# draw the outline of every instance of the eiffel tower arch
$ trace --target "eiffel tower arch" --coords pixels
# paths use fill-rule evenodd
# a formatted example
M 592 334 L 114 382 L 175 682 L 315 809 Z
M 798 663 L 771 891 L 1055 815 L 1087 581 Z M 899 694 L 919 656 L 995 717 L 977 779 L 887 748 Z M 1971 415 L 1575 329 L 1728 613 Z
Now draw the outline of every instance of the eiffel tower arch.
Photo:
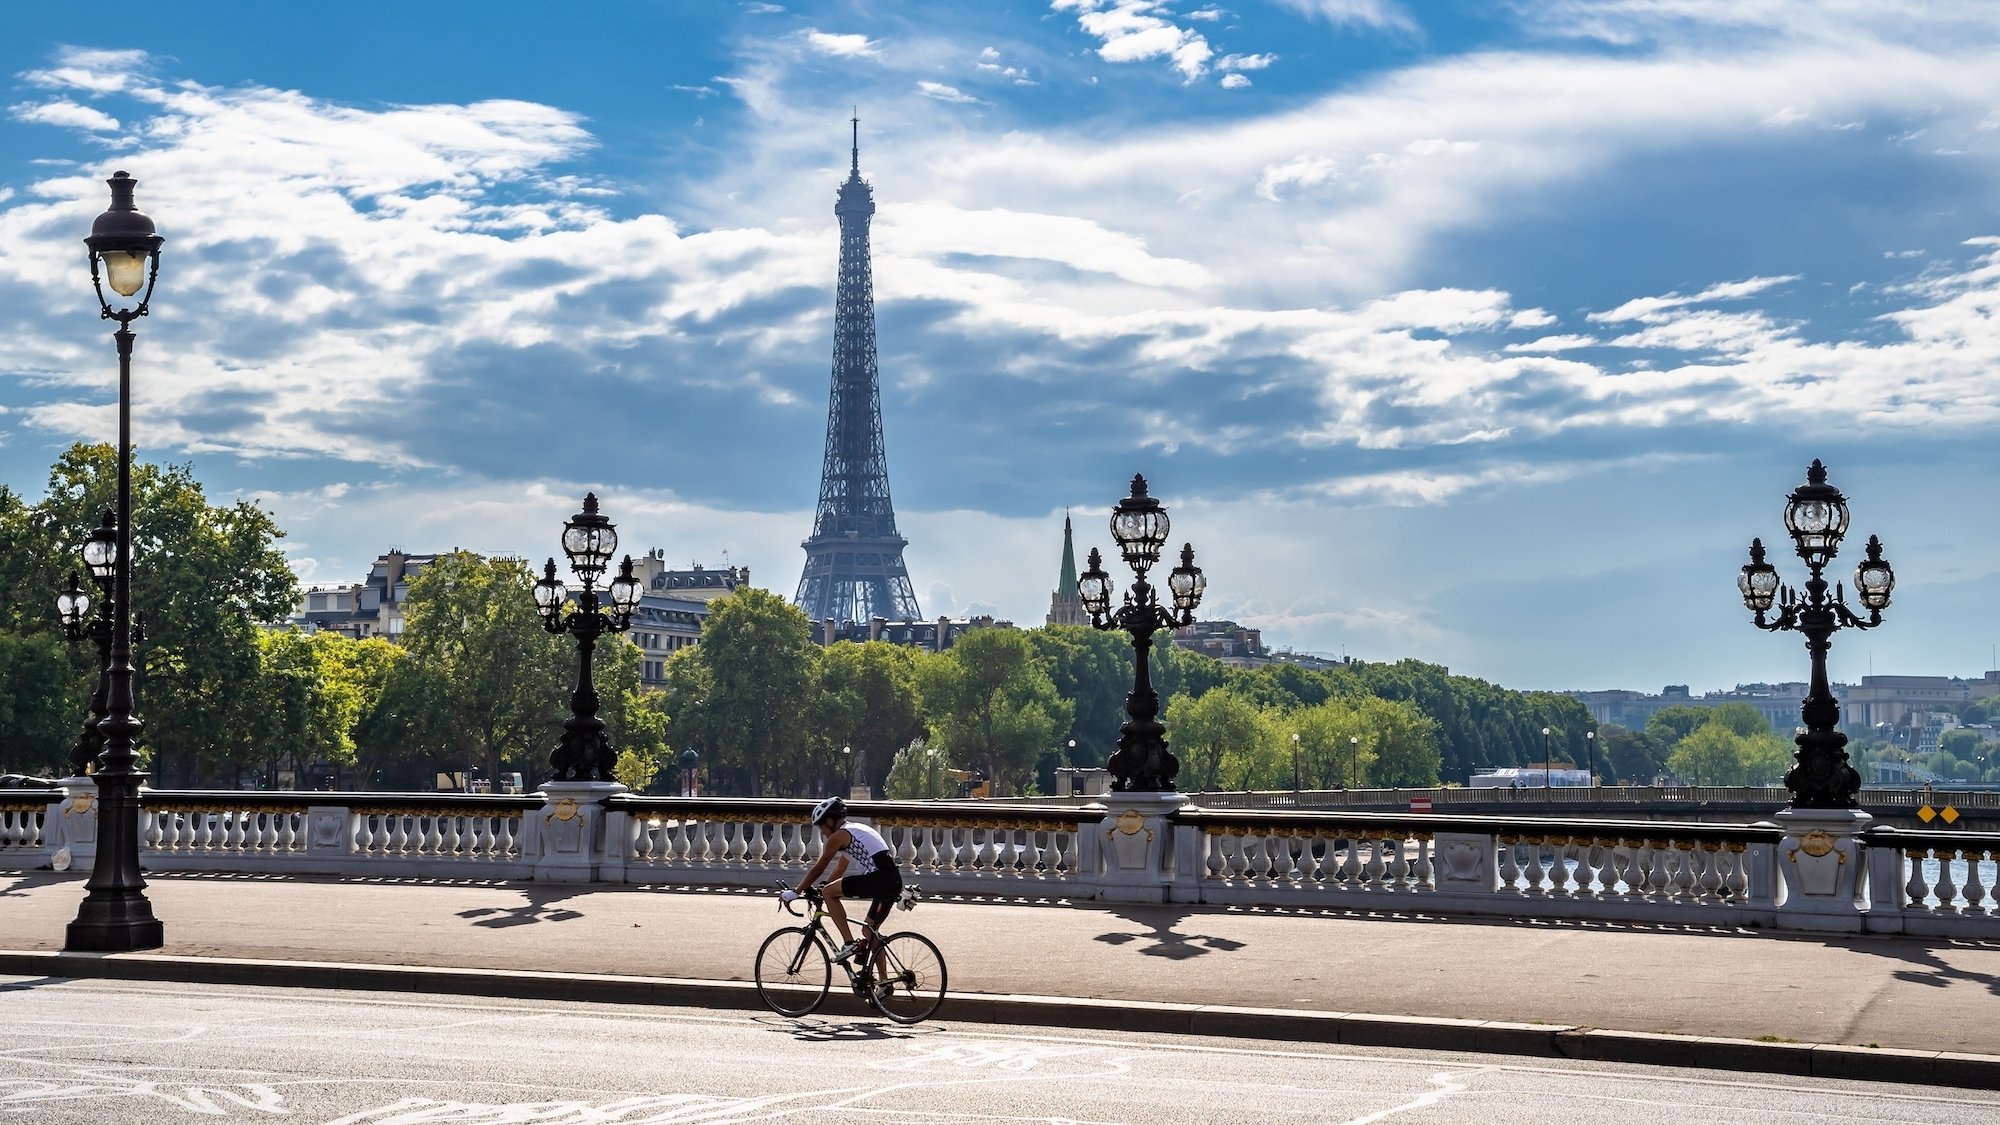
M 853 122 L 850 176 L 839 188 L 835 210 L 841 234 L 831 386 L 822 476 L 813 534 L 802 543 L 807 558 L 794 601 L 812 621 L 867 623 L 875 616 L 893 620 L 922 618 L 902 554 L 907 542 L 897 531 L 888 482 L 879 390 L 869 231 L 875 209 L 871 187 L 858 173 L 858 116 Z

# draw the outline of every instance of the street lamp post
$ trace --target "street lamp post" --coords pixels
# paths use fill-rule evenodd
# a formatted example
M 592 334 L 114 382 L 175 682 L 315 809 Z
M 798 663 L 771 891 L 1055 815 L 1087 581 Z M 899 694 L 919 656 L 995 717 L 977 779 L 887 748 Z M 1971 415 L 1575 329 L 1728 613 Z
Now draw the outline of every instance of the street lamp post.
M 1115 791 L 1172 792 L 1180 764 L 1168 749 L 1164 725 L 1158 721 L 1159 699 L 1150 681 L 1150 652 L 1156 630 L 1191 624 L 1207 583 L 1202 571 L 1193 564 L 1192 545 L 1183 545 L 1180 564 L 1170 572 L 1168 583 L 1174 608 L 1170 611 L 1159 605 L 1146 573 L 1158 560 L 1171 526 L 1164 508 L 1148 494 L 1144 476 L 1134 475 L 1129 495 L 1114 507 L 1109 528 L 1136 580 L 1117 610 L 1111 608 L 1113 585 L 1096 547 L 1090 551 L 1087 570 L 1078 580 L 1078 593 L 1095 629 L 1128 631 L 1135 654 L 1135 681 L 1126 701 L 1127 721 L 1121 725 L 1117 748 L 1107 763 Z
M 1597 762 L 1595 755 L 1596 730 L 1588 730 L 1585 735 L 1587 745 L 1586 754 L 1588 766 L 1592 773 L 1594 787 L 1601 784 L 1600 776 L 1596 768 Z
M 1350 736 L 1350 770 L 1348 784 L 1349 789 L 1358 788 L 1358 736 Z
M 642 586 L 633 573 L 633 559 L 626 555 L 619 576 L 607 585 L 611 613 L 605 613 L 596 584 L 608 566 L 618 544 L 615 526 L 600 514 L 595 493 L 587 493 L 582 511 L 565 523 L 562 545 L 571 567 L 584 584 L 575 607 L 566 614 L 567 590 L 557 577 L 553 557 L 546 562 L 544 577 L 535 584 L 534 595 L 546 630 L 557 635 L 569 633 L 578 639 L 579 673 L 563 735 L 550 757 L 553 781 L 614 782 L 615 756 L 597 714 L 600 704 L 592 673 L 594 643 L 601 635 L 625 632 L 642 595 Z
M 1552 728 L 1545 726 L 1540 730 L 1544 740 L 1544 802 L 1550 801 L 1551 797 L 1549 790 L 1551 785 L 1550 740 Z
M 104 740 L 96 776 L 99 800 L 99 843 L 85 899 L 66 932 L 66 950 L 112 952 L 159 948 L 163 943 L 163 929 L 148 901 L 139 862 L 140 787 L 146 775 L 137 769 L 137 742 L 143 726 L 135 711 L 132 613 L 131 389 L 132 321 L 148 314 L 163 241 L 152 220 L 134 207 L 135 180 L 121 170 L 108 181 L 112 204 L 95 221 L 86 241 L 92 281 L 100 303 L 101 318 L 118 322 L 114 338 L 119 360 L 118 459 L 110 605 L 110 637 L 105 670 L 105 716 L 98 726 Z M 105 291 L 106 284 L 118 298 L 138 298 L 133 305 L 114 308 Z
M 1293 764 L 1294 768 L 1294 785 L 1295 803 L 1301 788 L 1300 761 L 1300 734 L 1294 730 L 1291 734 Z
M 1808 469 L 1807 481 L 1789 496 L 1784 518 L 1797 552 L 1810 571 L 1804 594 L 1780 582 L 1775 568 L 1766 562 L 1761 538 L 1752 538 L 1749 563 L 1740 569 L 1738 584 L 1745 606 L 1753 612 L 1756 626 L 1767 631 L 1791 630 L 1804 634 L 1811 661 L 1810 690 L 1800 706 L 1805 730 L 1796 736 L 1796 762 L 1783 779 L 1796 809 L 1857 809 L 1860 780 L 1845 749 L 1846 735 L 1838 730 L 1839 704 L 1831 692 L 1826 666 L 1832 633 L 1843 627 L 1869 629 L 1880 625 L 1894 585 L 1893 570 L 1883 557 L 1880 539 L 1871 535 L 1854 577 L 1865 619 L 1846 606 L 1844 588 L 1835 586 L 1831 595 L 1822 571 L 1835 556 L 1849 523 L 1848 505 L 1839 490 L 1827 483 L 1826 467 L 1816 458 Z M 1767 617 L 1776 602 L 1777 617 Z

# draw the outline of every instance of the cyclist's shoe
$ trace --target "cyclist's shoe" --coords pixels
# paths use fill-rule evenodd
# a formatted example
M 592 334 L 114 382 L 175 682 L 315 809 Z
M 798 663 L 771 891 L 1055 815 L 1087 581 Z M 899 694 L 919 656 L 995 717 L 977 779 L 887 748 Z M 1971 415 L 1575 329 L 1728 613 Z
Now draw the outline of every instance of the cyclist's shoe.
M 855 956 L 861 949 L 861 943 L 856 941 L 849 941 L 833 954 L 832 960 L 838 963 L 845 963 Z

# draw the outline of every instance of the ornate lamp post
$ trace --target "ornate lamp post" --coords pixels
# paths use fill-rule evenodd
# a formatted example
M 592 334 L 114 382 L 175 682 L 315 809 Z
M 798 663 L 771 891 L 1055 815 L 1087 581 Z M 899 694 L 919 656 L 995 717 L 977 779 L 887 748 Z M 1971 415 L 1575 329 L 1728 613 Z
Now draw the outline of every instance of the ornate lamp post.
M 1350 736 L 1350 771 L 1348 788 L 1350 789 L 1358 787 L 1358 736 Z
M 611 612 L 605 613 L 597 585 L 619 543 L 614 525 L 600 514 L 595 493 L 587 493 L 581 512 L 566 522 L 561 543 L 572 568 L 584 585 L 575 607 L 565 613 L 568 597 L 552 557 L 546 563 L 544 577 L 536 583 L 534 594 L 544 626 L 550 633 L 575 635 L 579 649 L 579 671 L 563 736 L 549 758 L 554 781 L 613 782 L 615 758 L 598 714 L 600 703 L 592 672 L 594 643 L 602 634 L 625 632 L 644 591 L 633 573 L 633 559 L 626 555 L 619 575 L 606 588 Z
M 1295 800 L 1301 789 L 1300 756 L 1300 734 L 1294 730 L 1291 734 L 1292 750 L 1292 757 L 1294 769 L 1294 788 Z
M 1796 763 L 1783 778 L 1795 809 L 1857 809 L 1860 778 L 1849 762 L 1845 735 L 1838 730 L 1839 705 L 1831 692 L 1825 663 L 1832 634 L 1843 626 L 1866 630 L 1882 624 L 1881 611 L 1889 605 L 1895 578 L 1877 537 L 1871 536 L 1854 578 L 1865 619 L 1846 605 L 1844 588 L 1836 585 L 1830 597 L 1823 571 L 1836 555 L 1849 523 L 1848 505 L 1839 490 L 1827 483 L 1826 467 L 1816 458 L 1808 468 L 1807 483 L 1791 492 L 1783 519 L 1810 573 L 1803 594 L 1780 581 L 1775 568 L 1766 562 L 1762 539 L 1752 539 L 1749 563 L 1741 568 L 1738 583 L 1745 606 L 1754 613 L 1756 627 L 1769 631 L 1793 630 L 1804 634 L 1811 661 L 1810 691 L 1800 705 L 1804 729 L 1796 738 Z M 1776 602 L 1776 618 L 1768 617 Z
M 1180 764 L 1168 749 L 1164 726 L 1158 721 L 1159 699 L 1150 682 L 1150 651 L 1156 630 L 1191 624 L 1207 583 L 1202 571 L 1194 565 L 1191 545 L 1183 545 L 1180 565 L 1171 570 L 1168 581 L 1173 603 L 1172 612 L 1159 605 L 1146 573 L 1158 561 L 1171 526 L 1164 508 L 1148 494 L 1143 475 L 1134 475 L 1130 495 L 1116 504 L 1109 528 L 1136 580 L 1117 610 L 1111 608 L 1113 585 L 1096 548 L 1090 551 L 1087 570 L 1078 580 L 1078 593 L 1095 629 L 1128 631 L 1135 654 L 1135 684 L 1126 701 L 1127 721 L 1121 725 L 1117 748 L 1107 763 L 1115 791 L 1172 792 Z
M 139 862 L 139 788 L 146 775 L 137 770 L 137 742 L 143 726 L 136 713 L 131 602 L 132 540 L 130 385 L 135 320 L 148 314 L 163 241 L 151 219 L 134 208 L 135 180 L 121 170 L 110 179 L 111 205 L 95 221 L 86 242 L 92 282 L 100 303 L 101 318 L 118 322 L 114 338 L 119 359 L 118 455 L 115 538 L 106 543 L 94 535 L 85 552 L 112 548 L 111 569 L 109 644 L 104 674 L 106 713 L 98 728 L 104 740 L 96 778 L 99 789 L 99 844 L 85 900 L 67 930 L 65 948 L 74 951 L 129 951 L 156 948 L 163 944 L 163 931 L 146 897 Z M 119 299 L 137 298 L 134 304 L 114 308 L 105 286 Z
M 1587 767 L 1592 771 L 1593 781 L 1593 787 L 1600 785 L 1601 781 L 1596 771 L 1597 760 L 1595 756 L 1595 749 L 1596 733 L 1594 729 L 1585 732 L 1587 746 L 1586 751 Z
M 85 639 L 93 641 L 98 652 L 100 675 L 89 704 L 89 713 L 71 753 L 71 775 L 81 777 L 93 770 L 105 743 L 100 725 L 108 713 L 109 676 L 113 619 L 111 596 L 116 575 L 117 546 L 116 513 L 106 510 L 98 527 L 89 534 L 82 552 L 86 567 L 101 593 L 92 615 L 93 602 L 73 571 L 66 586 L 58 593 L 57 606 L 67 639 L 73 643 Z M 131 643 L 135 649 L 144 643 L 144 615 L 134 611 Z

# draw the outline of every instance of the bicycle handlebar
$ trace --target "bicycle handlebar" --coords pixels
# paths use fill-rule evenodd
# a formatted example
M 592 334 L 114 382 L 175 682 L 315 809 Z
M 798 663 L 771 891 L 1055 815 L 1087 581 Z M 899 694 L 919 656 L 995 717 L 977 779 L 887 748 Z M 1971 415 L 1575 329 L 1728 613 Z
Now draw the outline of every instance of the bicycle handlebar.
M 822 893 L 817 887 L 803 889 L 798 891 L 799 898 L 788 902 L 781 897 L 779 904 L 781 909 L 795 917 L 802 917 L 805 913 L 796 905 L 800 899 L 815 907 L 822 901 Z M 781 880 L 776 885 L 782 891 L 796 889 L 790 884 Z

